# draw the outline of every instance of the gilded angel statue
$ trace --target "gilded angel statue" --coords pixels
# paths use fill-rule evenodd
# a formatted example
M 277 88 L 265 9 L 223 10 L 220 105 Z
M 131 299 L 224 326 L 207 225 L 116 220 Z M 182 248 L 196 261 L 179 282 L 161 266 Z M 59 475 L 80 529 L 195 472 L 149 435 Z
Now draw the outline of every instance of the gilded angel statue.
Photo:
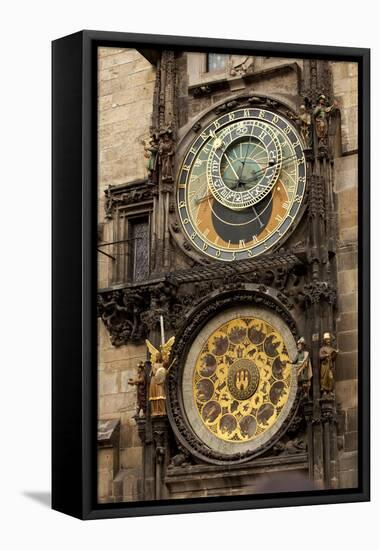
M 149 388 L 149 401 L 151 405 L 151 412 L 152 416 L 160 416 L 166 414 L 166 405 L 165 382 L 166 376 L 168 371 L 174 363 L 175 360 L 169 364 L 170 353 L 175 340 L 174 335 L 165 343 L 162 337 L 162 343 L 159 347 L 159 349 L 155 348 L 149 340 L 146 340 L 146 344 L 151 356 L 151 376 Z

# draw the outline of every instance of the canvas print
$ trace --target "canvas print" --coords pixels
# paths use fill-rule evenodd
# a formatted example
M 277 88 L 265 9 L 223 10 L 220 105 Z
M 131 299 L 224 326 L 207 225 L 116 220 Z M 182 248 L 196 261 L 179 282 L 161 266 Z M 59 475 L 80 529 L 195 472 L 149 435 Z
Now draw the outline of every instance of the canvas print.
M 98 365 L 97 499 L 100 504 L 207 498 L 356 488 L 358 484 L 358 287 L 358 64 L 353 62 L 247 55 L 243 52 L 170 50 L 156 47 L 120 48 L 101 46 L 97 50 L 98 70 Z

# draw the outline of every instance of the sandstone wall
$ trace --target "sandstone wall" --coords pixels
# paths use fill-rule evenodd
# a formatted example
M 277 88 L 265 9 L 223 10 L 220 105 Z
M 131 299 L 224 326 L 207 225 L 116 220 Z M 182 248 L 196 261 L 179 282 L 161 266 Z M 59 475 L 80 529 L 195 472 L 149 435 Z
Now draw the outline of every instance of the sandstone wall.
M 104 223 L 104 190 L 110 185 L 124 184 L 147 176 L 146 162 L 142 140 L 148 139 L 152 109 L 155 78 L 155 68 L 135 49 L 99 48 L 98 57 L 98 156 L 99 163 L 98 198 L 98 220 L 100 231 L 100 243 L 112 241 L 112 224 Z M 98 321 L 98 419 L 118 418 L 121 422 L 119 464 L 114 459 L 114 453 L 109 449 L 104 449 L 99 452 L 99 500 L 103 502 L 122 500 L 138 500 L 140 488 L 137 480 L 141 478 L 142 449 L 133 417 L 136 405 L 136 392 L 133 386 L 128 385 L 128 379 L 136 376 L 136 366 L 139 361 L 147 359 L 145 346 L 128 345 L 117 348 L 111 345 L 109 335 L 102 321 Z M 109 258 L 99 253 L 98 258 L 99 288 L 110 287 L 110 273 Z M 113 470 L 117 474 L 115 482 L 111 480 Z M 114 461 L 117 467 L 113 467 Z
M 340 106 L 341 114 L 341 144 L 342 156 L 335 159 L 335 191 L 337 199 L 338 225 L 337 265 L 338 298 L 337 337 L 337 346 L 340 351 L 336 364 L 336 397 L 339 408 L 338 428 L 340 487 L 353 487 L 357 485 L 358 434 L 357 429 L 358 325 L 358 241 L 358 151 L 358 68 L 356 63 L 331 63 L 334 94 Z
M 146 159 L 144 155 L 144 147 L 142 140 L 148 139 L 153 102 L 153 96 L 156 70 L 136 49 L 99 48 L 98 55 L 98 214 L 98 222 L 101 228 L 100 241 L 109 242 L 113 240 L 111 224 L 100 225 L 104 222 L 104 190 L 110 185 L 118 185 L 147 177 Z M 99 278 L 98 287 L 103 288 L 109 286 L 110 278 L 109 258 L 99 253 Z

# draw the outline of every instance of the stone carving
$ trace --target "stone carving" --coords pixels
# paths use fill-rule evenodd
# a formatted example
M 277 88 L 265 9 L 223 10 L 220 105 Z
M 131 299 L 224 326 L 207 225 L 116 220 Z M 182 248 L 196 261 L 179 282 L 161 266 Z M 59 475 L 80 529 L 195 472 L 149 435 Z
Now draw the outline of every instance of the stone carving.
M 334 306 L 336 302 L 336 288 L 331 282 L 327 281 L 313 281 L 313 282 L 306 284 L 303 289 L 304 299 L 304 305 L 306 306 L 311 304 L 318 303 L 322 300 L 324 300 L 331 305 Z
M 329 394 L 324 396 L 320 399 L 321 417 L 321 421 L 324 422 L 337 421 L 337 412 L 336 403 L 333 395 Z
M 304 397 L 309 398 L 312 377 L 313 375 L 311 362 L 310 358 L 309 353 L 305 348 L 306 343 L 304 337 L 301 337 L 297 342 L 297 354 L 294 361 L 292 364 L 296 366 L 299 384 L 301 386 L 303 395 Z
M 188 452 L 184 453 L 185 452 L 179 452 L 179 453 L 173 456 L 169 465 L 169 468 L 186 466 L 190 464 L 189 456 Z
M 309 217 L 314 218 L 319 217 L 323 219 L 325 218 L 325 195 L 324 190 L 325 186 L 325 182 L 324 178 L 316 174 L 312 174 L 309 181 L 310 192 L 309 195 Z
M 273 454 L 278 455 L 290 455 L 304 453 L 307 451 L 307 445 L 303 438 L 298 437 L 296 438 L 287 440 L 285 443 L 280 441 L 274 445 L 273 450 Z
M 193 95 L 196 97 L 201 97 L 199 96 L 210 94 L 212 91 L 212 87 L 208 85 L 200 85 L 202 86 L 195 87 L 192 91 Z
M 229 65 L 229 72 L 231 76 L 244 76 L 250 74 L 254 71 L 254 56 L 238 55 L 231 55 Z
M 328 143 L 327 139 L 329 126 L 328 122 L 331 112 L 338 106 L 337 102 L 335 102 L 330 106 L 326 106 L 326 98 L 324 94 L 320 94 L 317 104 L 313 112 L 313 116 L 315 120 L 315 126 L 316 134 L 318 141 L 319 147 L 326 148 Z
M 323 336 L 323 345 L 320 349 L 319 353 L 320 361 L 320 388 L 323 396 L 332 395 L 334 394 L 335 380 L 335 361 L 339 351 L 331 346 L 331 342 L 332 338 L 330 333 L 326 332 Z
M 187 312 L 201 302 L 212 292 L 243 289 L 246 282 L 260 285 L 262 294 L 266 294 L 269 287 L 279 290 L 277 297 L 286 310 L 291 310 L 299 297 L 291 290 L 295 281 L 298 286 L 302 278 L 301 267 L 296 257 L 289 255 L 281 257 L 276 254 L 276 260 L 271 263 L 273 269 L 266 269 L 267 261 L 241 262 L 235 266 L 204 267 L 200 270 L 174 272 L 157 282 L 136 288 L 128 288 L 98 293 L 98 313 L 110 333 L 112 345 L 117 346 L 144 341 L 150 330 L 154 330 L 159 324 L 160 314 L 167 318 L 167 328 L 175 332 L 182 326 Z
M 304 60 L 304 64 L 302 88 L 302 95 L 304 98 L 308 98 L 312 105 L 316 105 L 318 99 L 320 94 L 330 95 L 330 88 L 331 78 L 328 61 L 324 60 L 308 59 L 310 60 Z
M 217 114 L 219 115 L 229 111 L 232 110 L 237 107 L 239 103 L 237 100 L 235 100 L 219 105 L 215 110 L 215 114 Z
M 136 408 L 136 417 L 140 416 L 141 410 L 143 417 L 146 413 L 146 387 L 145 366 L 143 361 L 140 361 L 137 367 L 137 377 L 128 379 L 128 384 L 136 387 L 136 395 L 137 399 Z
M 148 186 L 148 182 L 145 180 L 132 182 L 126 186 L 123 186 L 120 190 L 119 186 L 115 187 L 110 186 L 104 191 L 105 197 L 105 218 L 109 220 L 113 219 L 114 212 L 116 208 L 144 201 L 151 201 L 153 197 L 153 192 L 152 188 Z
M 143 291 L 134 290 L 126 291 L 118 290 L 98 295 L 98 314 L 102 319 L 110 334 L 112 345 L 117 346 L 123 345 L 129 341 L 136 342 L 140 341 L 147 336 L 148 328 L 146 324 L 142 321 L 141 316 L 144 300 L 144 295 Z

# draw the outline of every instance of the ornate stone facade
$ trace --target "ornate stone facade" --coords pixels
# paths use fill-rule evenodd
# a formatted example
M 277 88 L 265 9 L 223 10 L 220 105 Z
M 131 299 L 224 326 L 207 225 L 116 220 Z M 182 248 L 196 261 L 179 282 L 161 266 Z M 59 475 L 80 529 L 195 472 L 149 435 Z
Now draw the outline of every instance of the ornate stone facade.
M 151 53 L 130 49 L 100 48 L 99 53 L 99 198 L 98 385 L 99 391 L 98 414 L 102 427 L 109 421 L 113 431 L 104 445 L 104 434 L 99 440 L 99 502 L 107 502 L 254 493 L 264 490 L 264 475 L 294 471 L 307 476 L 304 488 L 354 487 L 357 482 L 357 82 L 356 64 L 311 60 L 229 56 L 214 72 L 208 70 L 206 54 L 166 51 Z M 177 173 L 192 142 L 212 120 L 240 108 L 253 108 L 268 109 L 294 123 L 301 137 L 307 166 L 306 188 L 302 204 L 290 231 L 271 249 L 255 258 L 222 263 L 197 251 L 183 230 L 176 204 Z M 294 342 L 304 335 L 313 369 L 312 386 L 308 397 L 298 391 L 291 402 L 291 410 L 271 439 L 228 457 L 207 447 L 191 428 L 183 408 L 182 375 L 191 349 L 197 354 L 196 334 L 220 313 L 237 311 L 242 307 L 276 316 L 287 328 Z M 167 336 L 176 335 L 173 353 L 177 361 L 167 374 L 167 415 L 152 416 L 148 405 L 146 415 L 135 416 L 137 395 L 129 380 L 135 376 L 138 363 L 144 361 L 147 381 L 151 367 L 144 342 L 147 338 L 158 347 L 162 315 Z M 336 336 L 335 389 L 328 396 L 320 393 L 320 351 L 324 331 Z M 320 111 L 320 95 L 325 96 L 325 107 L 335 106 L 326 113 Z

